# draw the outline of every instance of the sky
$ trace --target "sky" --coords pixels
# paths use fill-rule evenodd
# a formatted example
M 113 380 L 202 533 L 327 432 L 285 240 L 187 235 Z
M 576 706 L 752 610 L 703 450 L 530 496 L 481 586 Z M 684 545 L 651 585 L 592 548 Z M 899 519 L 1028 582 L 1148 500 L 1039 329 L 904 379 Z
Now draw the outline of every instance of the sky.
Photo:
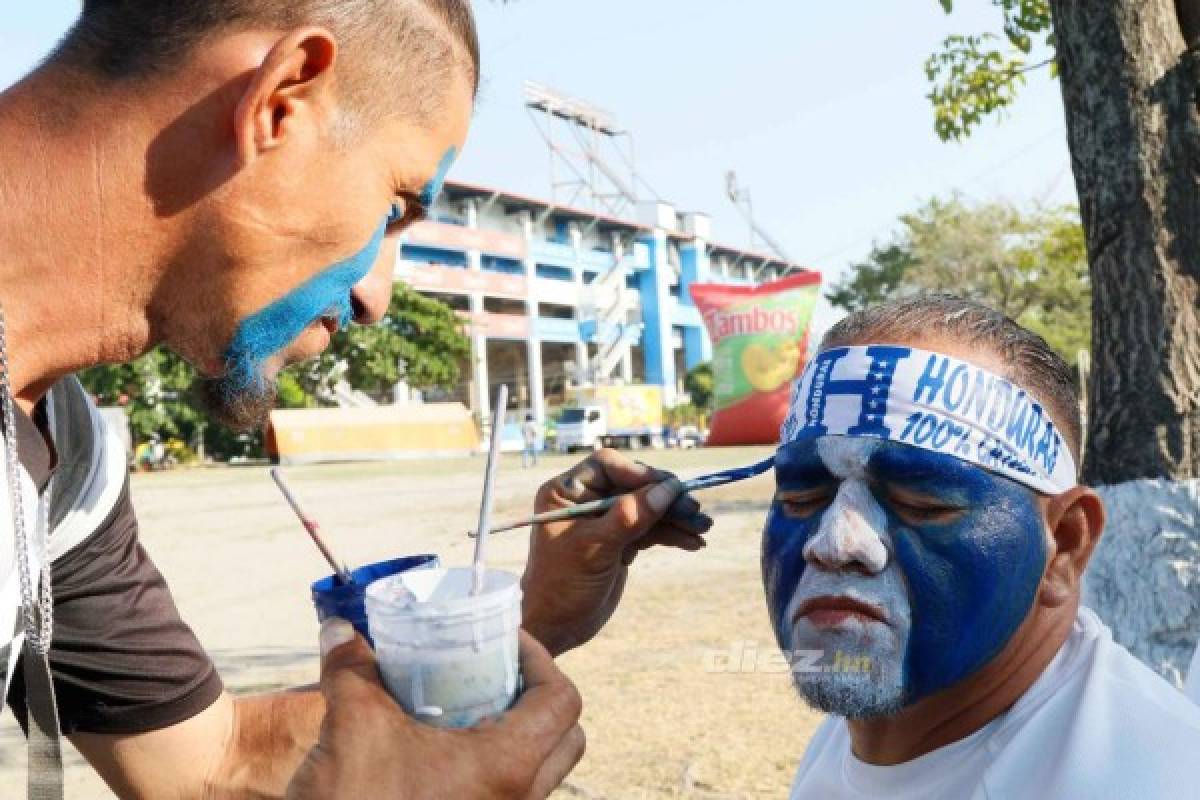
M 752 195 L 756 219 L 795 261 L 836 279 L 896 229 L 897 218 L 931 197 L 960 192 L 967 200 L 1054 204 L 1076 202 L 1059 89 L 1046 70 L 1033 73 L 1020 99 L 1005 118 L 989 121 L 965 143 L 943 143 L 935 136 L 923 63 L 948 34 L 999 31 L 999 14 L 988 0 L 959 0 L 955 14 L 946 16 L 937 0 L 854 0 L 850 2 L 767 0 L 521 0 L 507 3 L 476 0 L 483 61 L 481 91 L 468 144 L 449 178 L 541 197 L 550 197 L 549 157 L 522 103 L 522 82 L 534 79 L 609 110 L 634 137 L 638 171 L 658 195 L 681 210 L 706 211 L 713 219 L 715 240 L 734 245 L 749 245 L 748 229 L 725 194 L 724 174 L 732 169 Z M 10 4 L 0 31 L 0 88 L 18 79 L 48 51 L 78 13 L 78 0 Z M 815 327 L 822 328 L 831 312 L 822 306 Z

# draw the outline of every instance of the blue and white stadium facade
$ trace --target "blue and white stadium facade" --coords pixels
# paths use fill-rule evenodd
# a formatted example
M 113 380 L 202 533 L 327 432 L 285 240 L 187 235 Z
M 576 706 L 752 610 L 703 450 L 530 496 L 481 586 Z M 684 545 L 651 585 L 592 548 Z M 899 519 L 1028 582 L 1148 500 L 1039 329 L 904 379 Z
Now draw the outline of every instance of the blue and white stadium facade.
M 645 207 L 642 220 L 618 219 L 489 188 L 449 182 L 428 220 L 412 227 L 404 236 L 396 267 L 396 279 L 450 304 L 469 321 L 472 349 L 468 379 L 452 394 L 484 418 L 490 411 L 490 400 L 500 382 L 509 384 L 515 408 L 532 412 L 538 420 L 544 420 L 547 406 L 560 403 L 568 386 L 595 383 L 644 383 L 661 386 L 668 406 L 680 400 L 686 370 L 711 358 L 710 342 L 686 287 L 695 281 L 746 285 L 768 282 L 802 268 L 771 256 L 714 243 L 709 217 L 701 213 L 679 213 L 662 202 Z

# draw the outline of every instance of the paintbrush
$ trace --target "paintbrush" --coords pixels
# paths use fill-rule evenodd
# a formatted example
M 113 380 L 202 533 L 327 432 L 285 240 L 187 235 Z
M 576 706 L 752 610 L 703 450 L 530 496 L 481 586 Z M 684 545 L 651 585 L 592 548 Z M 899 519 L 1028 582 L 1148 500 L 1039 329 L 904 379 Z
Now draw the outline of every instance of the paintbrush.
M 488 528 L 489 534 L 527 527 L 538 524 L 604 514 L 616 504 L 624 495 L 614 496 L 538 514 L 522 520 Z M 681 482 L 683 493 L 691 492 L 740 481 L 762 474 L 774 466 L 774 456 L 755 464 L 700 476 Z M 477 536 L 476 532 L 472 531 L 467 534 L 473 538 Z
M 286 500 L 325 559 L 333 569 L 337 580 L 344 585 L 353 584 L 353 579 L 347 566 L 337 561 L 319 533 L 319 527 L 315 520 L 306 514 L 293 494 L 278 467 L 274 467 L 269 470 L 271 476 Z

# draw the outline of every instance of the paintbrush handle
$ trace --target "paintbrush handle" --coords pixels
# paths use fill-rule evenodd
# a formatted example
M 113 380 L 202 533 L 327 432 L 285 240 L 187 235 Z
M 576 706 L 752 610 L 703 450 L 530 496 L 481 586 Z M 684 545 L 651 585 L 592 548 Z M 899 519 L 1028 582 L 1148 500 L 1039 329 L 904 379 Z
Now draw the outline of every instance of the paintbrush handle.
M 341 583 L 348 585 L 353 582 L 352 576 L 346 566 L 338 562 L 321 537 L 319 531 L 319 526 L 315 520 L 307 515 L 292 492 L 279 467 L 273 467 L 269 472 L 287 503 L 297 517 L 319 551 L 334 571 L 335 575 Z
M 612 508 L 624 495 L 619 495 L 543 513 L 518 521 L 490 528 L 490 532 L 502 532 L 544 523 L 602 514 Z M 698 477 L 680 482 L 684 493 L 702 490 L 744 480 L 761 474 L 773 466 L 773 457 L 753 465 Z M 468 532 L 469 537 L 475 538 L 478 533 Z
M 624 494 L 541 513 L 524 519 L 490 528 L 490 533 L 497 533 L 545 523 L 559 521 L 587 516 L 602 515 L 614 506 Z M 468 535 L 472 538 L 477 538 L 477 532 L 471 531 Z
M 589 516 L 602 515 L 612 508 L 626 494 L 622 494 L 542 513 L 521 520 L 490 528 L 490 533 L 497 533 L 535 525 Z M 723 478 L 718 481 L 683 482 L 683 492 L 706 488 L 730 481 Z M 470 532 L 469 536 L 476 538 L 477 532 Z M 695 483 L 694 487 L 688 483 Z

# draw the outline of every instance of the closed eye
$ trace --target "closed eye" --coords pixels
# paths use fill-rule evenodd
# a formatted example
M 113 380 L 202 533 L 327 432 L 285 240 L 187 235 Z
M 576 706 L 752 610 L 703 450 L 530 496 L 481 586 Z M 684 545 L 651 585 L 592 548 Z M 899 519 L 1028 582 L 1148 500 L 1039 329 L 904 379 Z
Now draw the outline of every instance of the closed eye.
M 924 523 L 942 523 L 951 522 L 966 511 L 963 507 L 924 496 L 917 496 L 892 489 L 885 492 L 886 503 L 905 521 L 913 524 Z
M 816 488 L 801 490 L 781 490 L 777 492 L 775 499 L 785 516 L 798 519 L 806 519 L 821 511 L 831 503 L 835 494 L 835 486 L 824 486 Z

